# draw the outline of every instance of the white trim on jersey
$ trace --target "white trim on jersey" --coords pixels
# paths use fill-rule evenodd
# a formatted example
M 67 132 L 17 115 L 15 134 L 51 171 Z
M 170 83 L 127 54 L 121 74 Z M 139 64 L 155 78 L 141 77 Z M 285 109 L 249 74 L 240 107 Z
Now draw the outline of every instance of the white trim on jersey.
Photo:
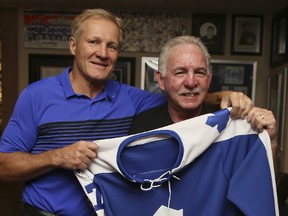
M 208 148 L 211 144 L 227 140 L 237 136 L 252 134 L 257 134 L 246 120 L 241 119 L 231 120 L 229 116 L 229 110 L 225 109 L 218 112 L 204 115 L 150 131 L 133 135 L 111 139 L 101 140 L 95 141 L 99 147 L 97 156 L 89 168 L 83 171 L 77 172 L 76 175 L 85 192 L 94 206 L 105 205 L 102 198 L 98 199 L 96 194 L 97 186 L 94 186 L 88 189 L 93 183 L 94 178 L 99 174 L 119 173 L 125 178 L 130 181 L 139 183 L 139 187 L 147 188 L 143 185 L 148 182 L 148 188 L 159 187 L 163 183 L 169 181 L 172 177 L 177 177 L 176 173 L 188 164 L 192 162 Z M 154 147 L 164 142 L 167 147 L 161 151 L 169 151 L 169 147 L 173 148 L 174 156 L 168 154 L 169 159 L 173 159 L 170 164 L 171 166 L 163 169 L 158 167 L 154 170 L 145 170 L 144 168 L 142 173 L 132 172 L 126 165 L 122 163 L 122 157 L 126 157 L 126 151 L 138 146 L 148 146 L 152 143 Z M 276 188 L 270 139 L 266 131 L 259 134 L 259 138 L 265 147 L 272 180 L 273 196 L 275 207 L 275 215 L 278 215 Z M 100 208 L 95 210 L 98 215 L 105 215 L 105 209 Z M 137 167 L 138 159 L 135 159 L 136 170 L 139 171 L 139 167 Z M 155 150 L 154 157 L 161 152 Z M 162 158 L 159 154 L 159 160 L 166 160 L 166 158 Z M 142 155 L 144 158 L 146 153 L 145 152 Z M 193 133 L 193 139 L 190 137 Z

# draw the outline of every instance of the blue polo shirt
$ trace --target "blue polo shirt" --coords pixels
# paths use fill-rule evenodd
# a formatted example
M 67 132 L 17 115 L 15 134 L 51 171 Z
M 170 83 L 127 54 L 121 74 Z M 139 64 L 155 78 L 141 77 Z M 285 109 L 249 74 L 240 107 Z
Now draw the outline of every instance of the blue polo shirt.
M 152 107 L 157 106 L 163 103 L 165 99 L 163 95 L 152 94 L 134 87 L 111 80 L 107 81 L 104 91 L 91 100 L 87 96 L 75 93 L 69 79 L 69 73 L 72 67 L 68 67 L 64 72 L 59 75 L 41 80 L 32 84 L 23 90 L 18 99 L 12 116 L 2 136 L 0 147 L 0 152 L 14 152 L 19 151 L 37 154 L 45 151 L 63 147 L 81 140 L 91 141 L 99 139 L 117 137 L 127 135 L 131 124 L 132 118 L 137 114 Z M 86 216 L 94 211 L 74 174 L 71 170 L 57 169 L 37 178 L 26 182 L 23 194 L 23 201 L 31 205 L 60 215 L 75 216 Z

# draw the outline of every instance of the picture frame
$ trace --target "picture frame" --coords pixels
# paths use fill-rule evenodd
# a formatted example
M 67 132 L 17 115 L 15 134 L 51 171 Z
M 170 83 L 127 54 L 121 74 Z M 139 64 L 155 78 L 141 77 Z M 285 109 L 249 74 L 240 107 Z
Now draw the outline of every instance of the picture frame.
M 29 54 L 29 83 L 35 82 L 35 81 L 55 75 L 56 75 L 62 72 L 66 67 L 74 65 L 73 64 L 73 62 L 74 56 L 70 55 L 64 55 L 44 54 Z
M 283 116 L 285 116 L 286 103 L 286 99 L 287 77 L 287 68 L 285 68 L 280 70 L 276 73 L 272 74 L 268 77 L 268 91 L 267 108 L 272 111 L 274 115 L 276 120 L 277 132 L 277 140 L 279 147 L 279 151 L 283 151 L 284 149 L 284 140 L 285 122 L 283 118 Z
M 114 11 L 123 20 L 125 31 L 125 42 L 122 51 L 127 52 L 136 52 L 155 53 L 159 53 L 163 45 L 170 39 L 180 35 L 185 35 L 187 30 L 187 13 L 179 12 L 161 12 L 153 11 L 149 12 L 127 11 Z
M 73 55 L 65 55 L 43 54 L 29 54 L 29 83 L 31 83 L 41 79 L 56 75 L 64 71 L 65 68 L 73 65 L 73 61 L 74 57 Z M 136 59 L 133 57 L 118 57 L 117 63 L 113 72 L 111 78 L 123 83 L 135 86 L 135 75 Z
M 271 39 L 272 37 L 271 46 L 271 57 L 270 61 L 271 67 L 275 67 L 284 64 L 288 61 L 288 8 L 279 13 L 273 17 L 272 24 L 272 32 Z
M 226 20 L 226 15 L 220 14 L 207 14 L 196 13 L 192 14 L 192 35 L 200 38 L 207 48 L 210 54 L 224 55 L 225 40 Z
M 255 100 L 256 82 L 257 65 L 257 61 L 251 61 L 229 60 L 216 60 L 211 60 L 212 75 L 213 73 L 212 79 L 209 90 L 209 92 L 213 92 L 225 90 L 229 90 L 242 92 L 248 96 L 253 101 Z
M 133 57 L 118 57 L 117 63 L 113 72 L 114 73 L 116 77 L 115 78 L 116 80 L 122 83 L 127 84 L 134 86 L 135 86 L 135 75 L 136 63 L 136 59 Z
M 263 16 L 259 15 L 241 15 L 235 14 L 233 15 L 232 16 L 232 25 L 231 48 L 231 54 L 246 55 L 262 55 L 263 20 Z
M 141 89 L 148 91 L 152 93 L 162 93 L 162 91 L 159 87 L 156 80 L 155 73 L 158 69 L 158 57 L 142 57 L 141 60 Z
M 75 12 L 71 13 L 56 11 L 36 9 L 25 9 L 23 17 L 24 29 L 24 48 L 34 48 L 38 49 L 42 48 L 57 49 L 69 49 L 70 25 L 71 23 L 78 13 Z

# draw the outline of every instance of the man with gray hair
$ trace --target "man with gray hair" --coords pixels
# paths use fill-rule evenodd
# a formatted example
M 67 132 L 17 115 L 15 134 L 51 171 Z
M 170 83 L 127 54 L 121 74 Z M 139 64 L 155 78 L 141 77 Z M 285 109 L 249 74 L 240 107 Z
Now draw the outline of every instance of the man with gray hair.
M 145 131 L 161 127 L 204 114 L 217 111 L 221 107 L 204 104 L 204 100 L 208 92 L 212 77 L 212 73 L 210 65 L 211 58 L 207 49 L 200 39 L 193 36 L 179 36 L 168 41 L 162 48 L 159 58 L 158 70 L 156 73 L 156 78 L 159 86 L 164 92 L 168 101 L 160 106 L 143 112 L 135 117 L 129 132 L 131 134 Z M 271 141 L 274 159 L 276 158 L 277 149 L 276 126 L 276 121 L 272 112 L 270 110 L 254 107 L 248 113 L 247 119 L 256 130 L 260 132 L 264 129 L 268 131 Z
M 168 41 L 163 47 L 160 54 L 159 59 L 158 71 L 156 73 L 156 77 L 159 87 L 164 91 L 168 102 L 161 106 L 140 114 L 135 118 L 129 133 L 138 132 L 160 127 L 187 119 L 206 113 L 215 111 L 221 108 L 217 107 L 204 105 L 204 100 L 208 92 L 212 77 L 212 74 L 210 68 L 210 60 L 211 58 L 205 46 L 200 40 L 201 39 L 191 36 L 179 36 Z M 154 120 L 148 124 L 146 121 L 148 114 L 153 116 L 157 117 L 152 119 Z

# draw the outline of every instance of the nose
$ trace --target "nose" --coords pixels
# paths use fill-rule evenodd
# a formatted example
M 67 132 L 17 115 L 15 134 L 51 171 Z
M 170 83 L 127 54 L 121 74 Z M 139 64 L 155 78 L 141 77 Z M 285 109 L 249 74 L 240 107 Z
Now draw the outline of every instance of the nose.
M 186 86 L 193 87 L 197 85 L 198 83 L 197 79 L 196 78 L 194 73 L 187 73 L 185 76 L 184 81 L 184 85 Z
M 108 53 L 107 50 L 107 46 L 104 44 L 99 44 L 101 45 L 97 46 L 96 53 L 96 55 L 102 58 L 107 58 Z

